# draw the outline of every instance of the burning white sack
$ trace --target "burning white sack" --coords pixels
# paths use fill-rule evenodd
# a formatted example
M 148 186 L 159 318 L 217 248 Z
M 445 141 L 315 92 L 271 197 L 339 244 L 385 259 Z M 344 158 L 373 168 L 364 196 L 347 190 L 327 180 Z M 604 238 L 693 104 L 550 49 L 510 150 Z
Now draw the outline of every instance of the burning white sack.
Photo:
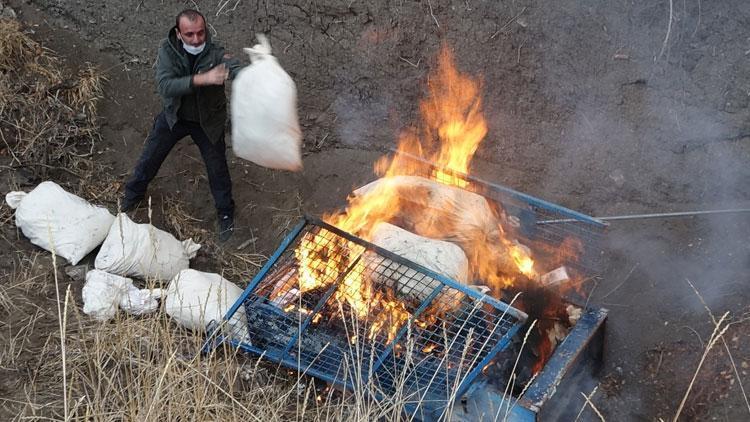
M 415 234 L 390 224 L 380 222 L 373 227 L 371 242 L 380 247 L 462 284 L 467 284 L 469 277 L 469 266 L 467 257 L 461 248 L 453 243 L 426 238 Z M 372 273 L 376 275 L 376 282 L 392 286 L 395 280 L 398 293 L 420 302 L 427 298 L 435 288 L 443 285 L 440 281 L 431 278 L 417 277 L 418 273 L 414 270 L 402 265 L 393 265 L 389 260 L 378 262 L 378 269 Z M 449 300 L 451 308 L 456 300 L 461 298 L 456 297 Z
M 165 293 L 164 305 L 166 313 L 180 325 L 186 328 L 194 330 L 205 330 L 211 322 L 220 322 L 227 312 L 242 294 L 243 290 L 218 274 L 202 272 L 190 269 L 182 271 L 173 278 Z M 244 310 L 241 306 L 227 323 L 229 332 L 236 338 L 238 333 L 246 333 L 247 322 Z
M 15 209 L 15 224 L 32 243 L 44 249 L 55 253 L 75 265 L 89 253 L 103 242 L 115 218 L 105 208 L 93 206 L 85 200 L 66 191 L 54 182 L 44 181 L 29 193 L 18 191 L 6 193 L 6 201 L 11 208 Z
M 112 225 L 106 238 L 95 260 L 95 268 L 111 273 L 123 276 L 132 276 L 152 280 L 170 280 L 181 271 L 189 267 L 189 260 L 195 256 L 201 245 L 195 243 L 191 238 L 180 242 L 172 235 L 149 224 L 135 224 L 125 213 L 120 213 Z
M 82 298 L 84 303 L 83 312 L 100 321 L 105 321 L 114 317 L 118 306 L 126 312 L 133 315 L 140 315 L 155 312 L 158 308 L 157 300 L 162 294 L 162 289 L 139 289 L 135 287 L 131 279 L 94 269 L 86 273 L 86 280 L 82 290 Z
M 235 155 L 264 167 L 285 170 L 297 171 L 302 169 L 301 152 L 301 131 L 299 127 L 296 104 L 296 87 L 290 76 L 285 72 L 271 52 L 270 44 L 264 35 L 258 34 L 259 45 L 243 49 L 249 54 L 252 64 L 241 70 L 232 85 L 231 108 L 232 130 L 232 147 Z
M 388 191 L 399 199 L 398 207 L 394 207 L 393 219 L 405 228 L 421 236 L 451 242 L 460 246 L 470 259 L 495 260 L 494 265 L 498 270 L 516 274 L 517 269 L 510 255 L 501 246 L 500 220 L 497 214 L 483 196 L 466 190 L 417 176 L 393 176 L 378 179 L 354 191 L 354 195 L 366 201 L 368 195 L 378 196 Z M 499 249 L 493 251 L 492 257 L 472 256 L 482 250 L 494 247 Z

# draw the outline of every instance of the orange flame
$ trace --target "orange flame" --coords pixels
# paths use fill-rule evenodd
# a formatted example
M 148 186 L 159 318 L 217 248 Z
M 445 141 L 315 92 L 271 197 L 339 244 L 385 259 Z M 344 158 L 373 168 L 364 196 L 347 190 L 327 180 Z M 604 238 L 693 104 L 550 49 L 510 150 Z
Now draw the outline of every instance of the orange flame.
M 470 183 L 460 175 L 469 173 L 471 161 L 480 143 L 487 133 L 487 125 L 483 116 L 479 82 L 457 71 L 451 50 L 444 47 L 440 53 L 436 72 L 428 78 L 429 97 L 420 103 L 422 125 L 401 135 L 398 147 L 400 154 L 383 158 L 376 163 L 376 172 L 384 177 L 375 188 L 361 195 L 351 196 L 346 211 L 324 216 L 325 222 L 370 241 L 372 228 L 378 223 L 392 221 L 402 212 L 421 212 L 407 204 L 390 178 L 400 175 L 420 175 L 450 186 L 465 188 Z M 335 298 L 343 303 L 347 303 L 358 319 L 369 318 L 369 337 L 386 334 L 390 340 L 411 316 L 402 303 L 386 296 L 370 279 L 364 260 L 354 264 L 353 260 L 365 253 L 358 246 L 339 238 L 328 240 L 323 230 L 316 234 L 306 233 L 296 252 L 299 268 L 298 275 L 299 291 L 306 292 L 334 283 L 350 266 L 354 265 L 338 288 Z M 473 277 L 483 279 L 496 291 L 512 284 L 517 276 L 536 277 L 535 264 L 529 249 L 510 239 L 501 225 L 502 210 L 491 210 L 497 228 L 491 227 L 491 235 L 470 233 L 472 239 L 471 244 L 461 244 L 469 260 Z M 419 157 L 436 165 L 437 170 L 432 174 L 426 174 L 424 165 L 408 158 L 403 153 Z M 441 238 L 451 229 L 450 223 L 434 228 L 445 233 L 418 233 L 423 236 Z M 429 198 L 407 198 L 421 206 L 428 205 Z
M 419 105 L 424 125 L 418 130 L 409 131 L 401 135 L 398 147 L 399 152 L 424 158 L 435 164 L 439 170 L 432 176 L 437 181 L 450 185 L 465 187 L 467 183 L 453 172 L 469 174 L 469 166 L 474 154 L 487 132 L 487 126 L 481 111 L 480 85 L 475 81 L 457 71 L 451 51 L 445 46 L 439 55 L 437 72 L 428 79 L 429 97 Z M 419 174 L 414 162 L 397 154 L 392 160 L 385 156 L 375 166 L 377 173 L 386 176 L 392 176 L 402 174 Z

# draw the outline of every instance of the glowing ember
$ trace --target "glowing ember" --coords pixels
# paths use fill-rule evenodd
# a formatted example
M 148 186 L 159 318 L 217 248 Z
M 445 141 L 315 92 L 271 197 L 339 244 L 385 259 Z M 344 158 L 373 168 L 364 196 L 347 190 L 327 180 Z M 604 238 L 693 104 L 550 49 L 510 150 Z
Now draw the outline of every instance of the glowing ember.
M 433 351 L 437 346 L 435 343 L 430 343 L 422 349 L 423 353 L 429 353 Z

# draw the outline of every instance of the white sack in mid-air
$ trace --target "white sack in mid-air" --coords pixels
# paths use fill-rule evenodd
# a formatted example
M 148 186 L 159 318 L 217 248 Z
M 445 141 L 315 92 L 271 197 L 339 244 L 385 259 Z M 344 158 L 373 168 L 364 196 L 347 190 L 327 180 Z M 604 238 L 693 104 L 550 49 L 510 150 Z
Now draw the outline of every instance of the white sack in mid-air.
M 240 71 L 233 83 L 231 100 L 232 146 L 235 155 L 264 167 L 285 170 L 297 171 L 302 168 L 301 153 L 301 133 L 298 122 L 296 103 L 296 87 L 292 79 L 282 68 L 275 57 L 271 55 L 270 44 L 265 36 L 258 34 L 259 45 L 244 49 L 250 56 L 251 64 Z
M 103 242 L 115 218 L 105 208 L 93 206 L 85 200 L 66 191 L 54 182 L 45 181 L 28 193 L 17 191 L 6 193 L 6 201 L 11 208 L 15 209 L 15 224 L 32 243 L 68 260 L 73 266 Z

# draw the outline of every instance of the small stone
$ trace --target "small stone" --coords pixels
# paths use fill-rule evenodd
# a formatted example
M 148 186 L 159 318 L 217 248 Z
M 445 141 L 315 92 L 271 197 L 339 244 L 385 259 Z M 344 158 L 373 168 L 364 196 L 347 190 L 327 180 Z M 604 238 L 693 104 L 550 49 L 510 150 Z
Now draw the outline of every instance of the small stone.
M 296 386 L 296 392 L 298 397 L 300 397 L 304 394 L 306 389 L 306 385 L 305 384 L 301 382 L 297 382 L 295 388 Z
M 5 18 L 15 19 L 17 16 L 15 11 L 11 8 L 6 6 L 2 10 L 1 16 Z
M 84 282 L 86 274 L 88 270 L 88 265 L 77 265 L 75 266 L 68 266 L 64 268 L 64 272 L 74 281 L 79 282 Z

